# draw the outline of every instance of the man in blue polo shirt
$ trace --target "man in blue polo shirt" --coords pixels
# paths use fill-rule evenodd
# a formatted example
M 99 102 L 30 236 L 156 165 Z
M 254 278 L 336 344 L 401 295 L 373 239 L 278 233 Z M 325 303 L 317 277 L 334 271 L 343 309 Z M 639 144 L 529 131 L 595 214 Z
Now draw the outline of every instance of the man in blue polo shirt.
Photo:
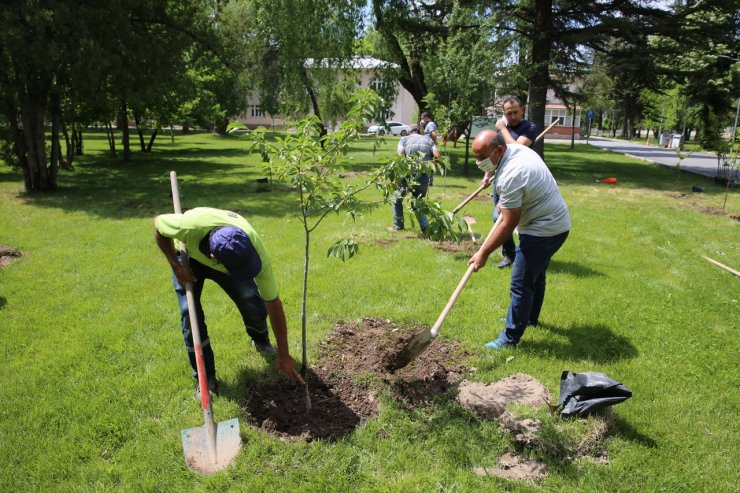
M 530 147 L 536 138 L 536 126 L 532 123 L 524 119 L 524 111 L 521 101 L 516 96 L 510 95 L 504 98 L 503 103 L 503 117 L 497 121 L 496 127 L 507 144 L 519 144 Z M 515 260 L 516 252 L 516 245 L 513 236 L 502 245 L 503 258 L 498 264 L 498 268 L 505 268 L 511 266 Z M 498 216 L 497 203 L 498 205 L 498 196 L 494 189 L 493 194 L 493 220 L 495 221 Z M 487 178 L 484 177 L 483 182 L 488 184 Z

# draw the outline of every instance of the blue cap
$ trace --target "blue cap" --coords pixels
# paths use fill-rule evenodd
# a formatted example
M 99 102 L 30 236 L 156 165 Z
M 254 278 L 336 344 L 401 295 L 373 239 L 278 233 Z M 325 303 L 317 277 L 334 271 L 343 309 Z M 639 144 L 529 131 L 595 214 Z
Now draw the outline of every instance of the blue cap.
M 225 267 L 232 276 L 253 278 L 257 276 L 262 269 L 261 260 L 250 239 L 244 231 L 236 227 L 230 226 L 226 226 L 212 229 L 209 235 L 209 245 L 211 254 Z

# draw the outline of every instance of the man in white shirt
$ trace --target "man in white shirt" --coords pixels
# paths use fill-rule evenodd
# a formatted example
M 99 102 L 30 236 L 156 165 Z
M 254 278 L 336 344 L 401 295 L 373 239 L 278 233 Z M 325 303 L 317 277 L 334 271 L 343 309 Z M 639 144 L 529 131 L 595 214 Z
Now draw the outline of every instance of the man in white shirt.
M 496 339 L 485 345 L 492 350 L 518 345 L 527 325 L 537 325 L 545 294 L 546 272 L 551 258 L 565 242 L 571 227 L 569 212 L 552 175 L 546 165 L 536 152 L 520 144 L 507 144 L 502 134 L 493 130 L 484 130 L 475 138 L 472 147 L 478 167 L 484 171 L 487 183 L 494 179 L 495 192 L 500 196 L 498 205 L 502 219 L 497 228 L 467 263 L 475 265 L 476 271 L 484 266 L 490 254 L 511 237 L 514 229 L 518 227 L 520 243 L 517 247 L 512 272 L 510 292 L 511 300 L 506 319 L 505 328 Z

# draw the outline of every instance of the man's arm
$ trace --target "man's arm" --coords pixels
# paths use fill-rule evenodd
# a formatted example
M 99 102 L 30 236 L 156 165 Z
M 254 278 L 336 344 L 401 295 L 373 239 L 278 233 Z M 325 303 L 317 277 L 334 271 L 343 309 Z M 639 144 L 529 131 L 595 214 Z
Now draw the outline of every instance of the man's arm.
M 521 135 L 516 139 L 516 143 L 529 147 L 533 144 L 533 141 L 527 137 L 523 135 Z
M 181 286 L 184 286 L 186 282 L 196 282 L 197 280 L 190 271 L 190 270 L 181 265 L 176 254 L 173 239 L 164 236 L 156 229 L 156 217 L 154 220 L 155 224 L 154 233 L 156 243 L 165 256 L 177 278 Z
M 484 267 L 490 254 L 498 248 L 512 236 L 514 230 L 518 224 L 521 217 L 522 208 L 514 208 L 512 209 L 501 209 L 501 221 L 492 234 L 472 257 L 468 262 L 468 265 L 474 264 L 476 272 Z
M 266 302 L 267 310 L 271 325 L 277 344 L 278 355 L 276 363 L 276 373 L 283 371 L 293 381 L 297 381 L 304 385 L 303 379 L 297 372 L 295 368 L 295 363 L 289 353 L 287 333 L 287 323 L 282 303 L 279 297 L 271 301 Z

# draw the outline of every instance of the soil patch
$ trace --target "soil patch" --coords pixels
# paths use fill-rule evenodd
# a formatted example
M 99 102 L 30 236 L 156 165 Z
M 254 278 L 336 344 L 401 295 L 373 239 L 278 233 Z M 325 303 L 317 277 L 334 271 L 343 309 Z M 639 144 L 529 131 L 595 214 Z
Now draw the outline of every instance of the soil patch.
M 492 203 L 490 188 L 481 192 L 472 199 L 476 201 Z M 470 196 L 471 192 L 469 193 L 462 193 L 456 194 L 464 199 Z
M 453 254 L 459 254 L 465 256 L 471 256 L 477 252 L 480 246 L 480 242 L 475 243 L 471 240 L 464 240 L 458 243 L 447 241 L 437 242 L 433 242 L 434 247 L 442 251 Z
M 519 445 L 529 445 L 537 442 L 538 435 L 542 429 L 539 421 L 528 419 L 518 419 L 506 409 L 508 403 L 518 403 L 528 405 L 535 408 L 541 407 L 549 403 L 550 394 L 547 388 L 534 377 L 524 374 L 516 374 L 490 384 L 464 381 L 460 384 L 457 398 L 461 406 L 477 415 L 482 419 L 491 420 L 498 420 L 501 428 L 510 434 Z
M 516 455 L 512 453 L 506 453 L 501 457 L 497 466 L 489 467 L 479 467 L 474 469 L 475 473 L 482 476 L 489 475 L 496 476 L 508 480 L 533 481 L 541 479 L 547 476 L 548 472 L 548 467 L 543 461 L 523 461 Z
M 516 374 L 490 384 L 475 382 L 463 381 L 460 386 L 460 392 L 458 398 L 464 407 L 478 407 L 490 403 L 498 402 L 504 405 L 508 403 L 515 402 L 538 408 L 548 403 L 550 398 L 549 390 L 540 382 L 532 376 L 525 374 Z
M 694 194 L 678 192 L 669 194 L 669 196 L 680 201 L 686 201 L 682 205 L 690 209 L 706 214 L 723 216 L 725 213 L 721 207 L 704 205 L 695 201 L 701 199 Z M 734 220 L 740 220 L 740 215 L 736 214 L 729 214 L 729 217 Z M 692 202 L 688 202 L 689 200 L 693 200 Z
M 0 245 L 0 270 L 19 259 L 20 257 L 25 256 L 19 249 L 11 246 Z
M 394 244 L 398 240 L 394 239 L 384 239 L 380 238 L 382 239 L 374 239 L 373 244 L 380 246 L 388 246 Z
M 359 176 L 366 176 L 369 174 L 366 172 L 343 172 L 338 175 L 338 177 L 343 179 L 348 178 L 353 178 Z
M 312 404 L 311 412 L 305 412 L 302 387 L 285 381 L 274 382 L 252 389 L 247 406 L 249 420 L 256 426 L 284 439 L 304 438 L 308 441 L 316 438 L 334 440 L 352 432 L 361 421 L 378 412 L 376 392 L 389 388 L 393 396 L 401 405 L 410 410 L 427 405 L 454 389 L 466 370 L 463 363 L 467 355 L 456 341 L 437 340 L 422 354 L 405 367 L 393 373 L 386 367 L 386 357 L 424 327 L 397 325 L 387 320 L 367 318 L 360 321 L 336 324 L 326 340 L 321 343 L 319 363 L 308 371 L 308 383 Z

